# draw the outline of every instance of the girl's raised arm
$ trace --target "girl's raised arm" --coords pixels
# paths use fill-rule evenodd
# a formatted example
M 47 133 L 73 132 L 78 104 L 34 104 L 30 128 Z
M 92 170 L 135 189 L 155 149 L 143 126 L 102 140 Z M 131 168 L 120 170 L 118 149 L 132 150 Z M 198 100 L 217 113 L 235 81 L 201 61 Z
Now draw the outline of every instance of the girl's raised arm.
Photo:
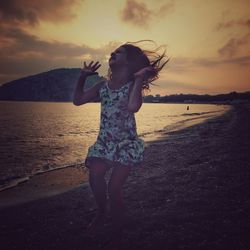
M 139 111 L 143 101 L 142 94 L 142 90 L 143 82 L 148 79 L 149 76 L 156 73 L 152 66 L 149 66 L 142 69 L 134 74 L 134 84 L 130 93 L 129 97 L 128 106 L 128 110 L 135 113 L 135 112 Z
M 93 100 L 97 97 L 98 97 L 99 91 L 100 85 L 101 87 L 102 82 L 97 83 L 97 84 L 90 88 L 86 90 L 84 90 L 84 85 L 86 80 L 88 76 L 92 75 L 97 74 L 96 70 L 102 65 L 98 63 L 100 62 L 95 62 L 97 63 L 93 64 L 93 60 L 88 66 L 85 61 L 84 63 L 84 67 L 81 71 L 81 74 L 77 82 L 76 87 L 74 92 L 73 103 L 74 105 L 79 106 L 83 104 L 87 103 Z

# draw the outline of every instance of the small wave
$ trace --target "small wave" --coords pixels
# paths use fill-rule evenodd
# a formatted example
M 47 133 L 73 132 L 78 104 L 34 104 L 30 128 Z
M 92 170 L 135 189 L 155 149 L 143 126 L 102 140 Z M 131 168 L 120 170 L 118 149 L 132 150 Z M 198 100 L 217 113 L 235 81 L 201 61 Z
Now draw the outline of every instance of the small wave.
M 55 166 L 44 165 L 42 168 L 42 169 L 32 172 L 30 175 L 26 176 L 21 176 L 23 177 L 18 176 L 14 176 L 7 179 L 1 181 L 0 188 L 0 192 L 14 187 L 17 186 L 22 183 L 27 181 L 31 178 L 36 175 L 42 174 L 56 170 L 62 169 L 70 167 L 80 168 L 84 167 L 84 163 L 71 163 L 73 164 L 68 164 L 60 166 L 55 167 Z
M 153 135 L 159 133 L 171 132 L 181 128 L 188 122 L 197 120 L 202 119 L 208 118 L 213 116 L 212 114 L 208 115 L 210 113 L 216 113 L 218 111 L 214 112 L 210 112 L 194 113 L 190 114 L 191 115 L 198 114 L 203 115 L 201 118 L 201 116 L 184 119 L 180 121 L 178 121 L 169 125 L 168 125 L 162 129 L 152 131 L 141 133 L 138 135 L 141 137 L 145 137 Z
M 210 111 L 208 112 L 203 112 L 189 113 L 184 113 L 180 115 L 182 116 L 200 116 L 201 115 L 215 113 L 220 111 Z
M 170 125 L 165 127 L 164 129 L 164 133 L 167 134 L 177 130 L 184 129 L 182 128 L 188 127 L 194 124 L 194 122 L 197 123 L 196 121 L 201 122 L 207 119 L 212 118 L 216 116 L 218 116 L 214 114 L 219 112 L 221 115 L 221 112 L 219 111 L 214 111 L 210 112 L 202 112 L 202 116 L 194 117 L 182 120 Z
M 32 173 L 32 176 L 41 174 L 52 171 L 66 168 L 70 167 L 74 167 L 78 168 L 79 167 L 83 167 L 84 165 L 84 163 L 74 163 L 70 164 L 67 164 L 59 166 L 54 167 L 56 166 L 45 165 L 42 167 L 43 168 Z
M 9 178 L 3 181 L 3 184 L 0 185 L 0 192 L 10 188 L 12 188 L 20 184 L 29 180 L 31 178 L 28 176 L 24 176 L 26 177 L 15 177 Z
M 74 132 L 70 131 L 69 133 L 68 131 L 68 134 L 72 134 L 75 135 L 73 134 L 79 135 L 79 132 Z
M 172 118 L 183 116 L 198 116 L 206 114 L 220 112 L 218 111 L 209 111 L 207 112 L 199 112 L 189 113 L 185 113 L 173 115 L 167 115 L 167 117 Z
M 198 123 L 210 118 L 217 116 L 219 114 L 214 114 L 217 113 L 221 114 L 221 111 L 213 111 L 209 112 L 193 113 L 189 114 L 192 116 L 187 118 L 176 122 L 166 126 L 163 129 L 151 131 L 149 132 L 142 133 L 138 136 L 145 137 L 143 138 L 148 137 L 148 138 L 157 136 L 157 133 L 159 137 L 160 136 L 170 134 L 172 133 L 170 132 L 174 132 L 190 126 L 194 124 Z M 199 115 L 199 116 L 197 115 L 198 113 Z M 193 114 L 194 117 L 192 117 Z

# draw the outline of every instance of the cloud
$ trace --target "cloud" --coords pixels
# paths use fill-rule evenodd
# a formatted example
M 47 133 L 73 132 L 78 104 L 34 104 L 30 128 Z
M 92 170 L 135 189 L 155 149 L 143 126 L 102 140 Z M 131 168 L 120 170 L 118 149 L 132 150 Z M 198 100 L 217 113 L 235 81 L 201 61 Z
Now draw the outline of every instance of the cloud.
M 221 59 L 215 58 L 207 59 L 203 58 L 199 59 L 194 59 L 193 61 L 194 65 L 202 67 L 213 67 L 221 65 L 233 65 L 241 67 L 250 66 L 250 55 L 245 55 L 247 56 L 240 56 L 227 59 Z
M 126 5 L 122 11 L 121 16 L 123 21 L 128 22 L 130 22 L 138 26 L 142 26 L 147 25 L 150 20 L 152 15 L 152 11 L 150 11 L 147 7 L 145 3 L 139 3 L 134 0 L 127 0 L 126 3 Z
M 240 20 L 232 20 L 225 22 L 221 22 L 217 24 L 215 28 L 217 31 L 221 31 L 222 30 L 231 28 L 237 26 L 244 26 L 248 28 L 250 28 L 250 19 L 242 19 Z
M 31 35 L 19 28 L 10 28 L 6 29 L 0 29 L 0 40 L 7 40 L 11 41 L 12 45 L 2 43 L 1 50 L 0 54 L 10 55 L 14 55 L 23 54 L 27 52 L 34 52 L 32 53 L 39 52 L 45 56 L 49 56 L 53 55 L 54 57 L 59 56 L 65 56 L 63 57 L 72 56 L 78 56 L 86 53 L 90 53 L 95 52 L 91 48 L 85 45 L 80 46 L 69 43 L 63 43 L 56 41 L 45 41 L 40 39 L 33 35 Z
M 201 68 L 210 68 L 215 67 L 222 64 L 229 63 L 215 58 L 202 58 L 182 57 L 174 57 L 176 58 L 172 58 L 168 64 L 168 69 L 165 71 L 168 71 L 179 74 L 184 74 L 188 73 L 197 72 L 201 70 Z
M 58 23 L 56 22 L 67 21 L 75 17 L 74 8 L 79 5 L 83 1 L 79 0 L 55 0 L 57 1 L 45 0 L 42 1 L 38 0 L 0 0 L 0 23 L 19 24 L 36 25 L 42 20 Z
M 78 45 L 71 43 L 65 43 L 57 41 L 47 41 L 30 34 L 18 27 L 7 27 L 0 24 L 0 84 L 8 81 L 32 74 L 43 72 L 54 68 L 67 67 L 81 67 L 81 62 L 85 60 L 87 61 L 92 60 L 98 61 L 103 65 L 99 72 L 105 76 L 108 68 L 107 60 L 111 52 L 121 44 L 121 42 L 111 42 L 99 48 L 93 48 L 86 45 Z
M 166 76 L 161 75 L 161 77 L 156 81 L 154 86 L 150 86 L 151 93 L 148 94 L 152 94 L 161 93 L 162 95 L 166 95 L 180 93 L 205 93 L 209 91 L 209 88 L 204 84 L 200 84 L 195 81 L 185 80 L 186 81 L 177 80 L 175 76 L 169 76 L 167 73 Z
M 172 12 L 172 11 L 174 7 L 174 2 L 173 0 L 160 6 L 157 10 L 157 8 L 151 9 L 143 2 L 139 2 L 135 0 L 127 0 L 125 5 L 123 9 L 122 9 L 120 13 L 121 15 L 121 19 L 125 22 L 131 23 L 137 26 L 147 28 L 149 25 L 153 20 L 153 19 L 161 17 L 161 18 L 168 13 Z
M 241 56 L 224 59 L 218 58 L 200 58 L 184 57 L 180 57 L 172 58 L 168 64 L 168 68 L 163 71 L 168 72 L 170 72 L 179 74 L 185 74 L 189 72 L 199 71 L 203 68 L 209 68 L 209 69 L 224 65 L 232 65 L 240 67 L 245 67 L 250 66 L 250 55 L 245 55 L 247 56 Z
M 165 85 L 163 86 L 167 88 L 184 89 L 188 89 L 192 90 L 194 89 L 194 85 L 196 84 L 190 83 L 182 82 L 174 80 L 169 79 L 171 80 L 158 80 L 156 84 L 160 86 Z M 203 86 L 198 86 L 199 90 L 204 90 L 207 89 Z M 197 86 L 195 86 L 196 90 L 197 88 Z
M 172 12 L 174 9 L 174 1 L 170 1 L 169 3 L 166 3 L 162 5 L 159 9 L 155 11 L 155 16 L 157 16 L 161 17 L 167 14 Z
M 160 78 L 155 83 L 160 86 L 156 88 L 156 92 L 160 90 L 163 94 L 167 90 L 173 93 L 181 93 L 195 92 L 206 93 L 217 90 L 230 89 L 227 85 L 223 86 L 223 82 L 221 79 L 225 80 L 230 81 L 232 85 L 231 84 L 232 89 L 239 88 L 241 84 L 238 85 L 232 82 L 236 79 L 235 72 L 243 72 L 245 75 L 250 65 L 250 52 L 249 55 L 242 56 L 238 56 L 230 58 L 213 57 L 209 58 L 177 57 L 172 57 L 170 61 L 166 67 L 160 73 Z M 218 82 L 215 88 L 215 82 Z M 230 72 L 231 68 L 233 72 Z M 244 77 L 242 74 L 240 77 Z M 230 76 L 232 79 L 230 80 Z
M 92 59 L 99 57 L 109 56 L 111 52 L 121 44 L 121 42 L 111 42 L 105 45 L 100 48 L 92 48 L 86 45 L 78 45 L 71 43 L 67 43 L 56 41 L 49 41 L 43 40 L 35 36 L 30 34 L 18 27 L 9 27 L 7 28 L 0 25 L 0 44 L 1 48 L 0 53 L 1 56 L 16 56 L 27 53 L 40 54 L 46 57 L 78 57 L 90 54 Z
M 226 42 L 227 43 L 218 50 L 219 55 L 230 58 L 236 55 L 243 46 L 248 45 L 249 45 L 250 39 L 250 33 L 247 34 L 240 38 L 232 38 Z

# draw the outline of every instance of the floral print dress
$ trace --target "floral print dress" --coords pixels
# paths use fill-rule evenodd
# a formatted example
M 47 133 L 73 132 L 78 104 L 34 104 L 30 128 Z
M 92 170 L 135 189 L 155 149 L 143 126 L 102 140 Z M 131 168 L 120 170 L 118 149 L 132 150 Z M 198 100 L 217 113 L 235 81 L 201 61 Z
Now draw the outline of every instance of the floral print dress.
M 85 162 L 85 166 L 89 169 L 92 158 L 100 158 L 107 162 L 118 163 L 122 164 L 124 166 L 139 166 L 143 160 L 144 146 L 144 142 L 137 136 L 135 116 L 133 112 L 128 111 L 127 107 L 129 95 L 129 89 L 133 82 L 129 82 L 125 84 L 120 88 L 116 90 L 110 89 L 106 80 L 101 86 L 99 92 L 101 103 L 101 114 L 99 134 L 95 143 L 88 149 L 88 153 Z

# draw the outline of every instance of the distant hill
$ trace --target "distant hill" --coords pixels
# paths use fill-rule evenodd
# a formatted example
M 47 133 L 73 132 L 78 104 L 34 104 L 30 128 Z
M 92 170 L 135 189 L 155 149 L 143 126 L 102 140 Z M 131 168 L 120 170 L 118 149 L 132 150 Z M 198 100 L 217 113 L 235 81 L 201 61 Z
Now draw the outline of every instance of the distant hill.
M 61 69 L 57 69 L 26 77 L 6 83 L 0 87 L 0 100 L 30 101 L 42 101 L 65 102 L 71 102 L 73 99 L 73 95 L 77 80 L 80 74 L 80 68 L 63 68 Z M 85 85 L 85 89 L 91 86 L 95 83 L 105 78 L 103 78 L 97 75 L 92 76 L 88 77 Z
M 57 69 L 26 77 L 6 83 L 0 87 L 0 100 L 21 101 L 37 101 L 60 102 L 72 102 L 73 99 L 73 95 L 77 80 L 80 74 L 80 68 L 63 68 L 61 69 Z M 149 95 L 144 96 L 144 102 L 155 103 L 227 103 L 250 102 L 250 91 L 242 93 L 232 92 L 231 93 L 214 95 L 178 94 L 168 95 L 164 96 L 156 95 L 157 96 Z M 85 88 L 92 86 L 97 82 L 105 78 L 95 75 L 87 78 Z

